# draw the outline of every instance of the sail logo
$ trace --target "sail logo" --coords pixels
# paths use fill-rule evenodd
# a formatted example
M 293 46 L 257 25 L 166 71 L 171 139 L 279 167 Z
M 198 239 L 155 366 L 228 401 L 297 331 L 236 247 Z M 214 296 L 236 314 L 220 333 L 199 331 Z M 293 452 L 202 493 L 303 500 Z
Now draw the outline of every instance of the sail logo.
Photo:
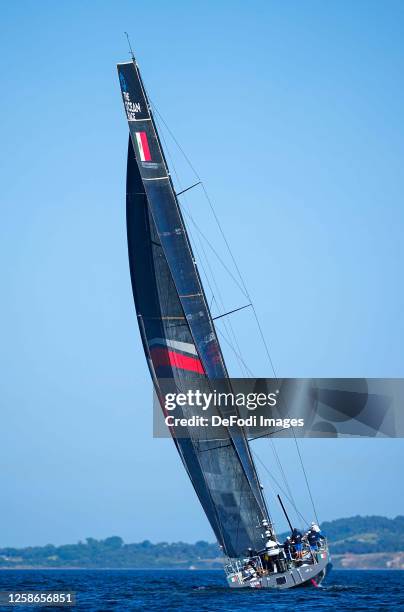
M 138 152 L 141 161 L 143 162 L 147 161 L 151 161 L 151 157 L 149 145 L 146 132 L 142 131 L 143 132 L 135 132 L 135 135 Z
M 136 121 L 136 113 L 140 113 L 142 112 L 141 108 L 141 104 L 138 102 L 133 102 L 130 100 L 130 96 L 127 91 L 123 90 L 122 93 L 126 112 L 128 121 Z

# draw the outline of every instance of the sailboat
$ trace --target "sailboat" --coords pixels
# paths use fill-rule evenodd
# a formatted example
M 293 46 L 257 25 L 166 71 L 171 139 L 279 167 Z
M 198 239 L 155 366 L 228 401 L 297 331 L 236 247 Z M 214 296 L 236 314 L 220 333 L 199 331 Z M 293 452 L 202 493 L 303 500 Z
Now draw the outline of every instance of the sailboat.
M 215 326 L 202 283 L 176 191 L 172 180 L 150 101 L 136 60 L 132 52 L 132 60 L 117 65 L 123 102 L 129 127 L 126 204 L 128 249 L 131 279 L 140 335 L 155 391 L 164 410 L 162 380 L 172 379 L 177 389 L 188 389 L 191 381 L 210 387 L 215 380 L 228 380 L 229 376 Z M 306 585 L 319 585 L 325 576 L 330 560 L 326 539 L 322 537 L 314 553 L 308 550 L 288 559 L 279 545 L 258 475 L 246 431 L 242 427 L 224 428 L 214 440 L 208 436 L 179 436 L 173 426 L 170 431 L 183 464 L 223 553 L 227 582 L 231 588 L 269 588 L 282 589 Z M 266 543 L 271 539 L 278 547 L 276 558 L 271 558 Z

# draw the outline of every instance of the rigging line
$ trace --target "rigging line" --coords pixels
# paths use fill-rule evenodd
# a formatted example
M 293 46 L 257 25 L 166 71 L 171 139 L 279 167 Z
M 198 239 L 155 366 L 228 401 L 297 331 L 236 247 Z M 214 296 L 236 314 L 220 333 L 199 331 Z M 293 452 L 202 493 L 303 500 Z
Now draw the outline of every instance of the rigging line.
M 225 341 L 235 353 L 237 358 L 238 357 L 241 360 L 249 374 L 251 378 L 254 378 L 254 376 L 250 369 L 243 359 L 242 358 L 235 350 L 233 346 L 229 343 L 227 339 L 224 335 L 223 332 L 222 333 L 218 327 L 217 330 L 219 334 Z
M 297 505 L 294 498 L 285 473 L 277 451 L 275 445 L 273 438 L 269 438 L 268 440 L 271 444 L 273 453 L 275 457 L 281 476 L 287 491 L 293 507 L 297 516 L 298 516 Z
M 225 241 L 227 248 L 230 253 L 230 248 L 228 244 L 213 208 L 206 191 L 206 189 L 198 174 L 192 164 L 165 121 L 155 104 L 153 102 L 153 107 L 160 118 L 162 122 L 187 161 L 196 176 L 201 184 L 206 198 L 214 215 L 216 222 Z M 195 226 L 198 232 L 202 235 L 221 263 L 240 289 L 248 298 L 251 303 L 251 300 L 249 296 L 239 270 L 237 270 L 241 281 L 244 287 L 244 291 L 232 273 L 206 237 L 202 232 L 188 211 L 185 211 Z M 232 331 L 233 338 L 237 346 L 239 354 L 241 352 L 234 331 L 230 321 L 229 325 Z M 252 304 L 253 312 L 255 307 Z M 232 259 L 234 260 L 232 253 L 231 255 Z M 226 323 L 225 326 L 227 330 Z M 261 333 L 263 338 L 262 331 Z
M 290 497 L 293 501 L 293 505 L 296 506 L 289 484 L 287 480 L 286 475 L 281 464 L 280 458 L 275 446 L 273 438 L 272 437 L 267 440 L 271 443 L 273 453 L 280 472 L 281 477 L 289 494 Z
M 232 337 L 237 349 L 236 355 L 240 365 L 242 362 L 241 370 L 244 377 L 247 373 L 248 367 L 247 370 L 243 359 L 240 363 L 241 350 L 233 327 L 231 321 L 226 321 L 224 324 L 227 334 Z M 192 222 L 200 235 L 204 238 L 226 270 L 236 283 L 242 292 L 243 292 L 239 284 L 206 237 L 202 232 L 187 209 L 183 208 L 186 215 Z M 202 250 L 214 284 L 216 288 L 216 292 L 221 303 L 221 307 L 219 303 L 219 309 L 225 310 L 224 302 L 214 274 L 210 265 L 209 259 L 206 253 L 202 240 L 200 238 L 200 245 Z M 214 295 L 215 300 L 216 302 L 216 297 Z M 229 333 L 228 326 L 230 330 Z
M 257 451 L 253 451 L 254 456 L 256 457 L 263 468 L 270 478 L 274 481 L 276 485 L 289 502 L 293 505 L 288 495 L 283 489 L 277 481 L 275 477 L 273 476 L 259 456 L 256 452 Z M 304 522 L 304 523 L 308 525 L 309 524 L 308 522 L 298 509 L 296 509 L 297 512 L 300 517 Z
M 157 123 L 155 120 L 145 88 L 139 71 L 138 72 L 141 88 L 142 86 L 149 109 L 151 118 L 155 131 L 155 135 L 157 139 L 161 155 L 162 155 L 164 165 L 167 171 L 169 179 L 169 183 L 173 194 L 180 219 L 180 223 L 183 225 L 185 230 L 185 224 L 180 206 L 175 194 L 175 188 L 171 176 L 168 172 L 168 163 L 164 154 L 163 146 L 158 133 Z M 200 287 L 203 303 L 207 309 L 207 299 L 204 291 L 203 290 L 202 282 L 198 268 L 195 262 L 194 255 L 192 249 L 190 235 L 185 231 L 185 240 L 189 251 L 194 263 L 194 271 L 198 284 Z M 226 369 L 223 356 L 220 352 L 220 358 L 223 368 Z M 213 328 L 213 323 L 211 320 L 210 312 L 207 312 L 212 326 Z
M 252 308 L 258 329 L 270 364 L 275 377 L 277 378 L 267 343 L 252 300 L 250 296 L 242 275 L 239 268 L 232 251 L 219 219 L 217 215 L 212 202 L 208 194 L 205 186 L 199 174 L 196 170 L 189 158 L 169 127 L 167 123 L 162 116 L 156 105 L 153 103 L 156 112 L 169 133 L 197 178 L 201 183 L 202 188 L 218 227 L 229 254 L 244 290 L 246 296 L 252 304 Z
M 252 307 L 254 315 L 270 364 L 276 380 L 278 379 L 269 351 L 269 349 L 264 336 L 262 328 L 253 303 L 244 282 L 240 272 L 236 266 L 239 276 Z M 299 457 L 299 459 L 304 476 L 310 499 L 317 522 L 318 522 L 318 518 L 313 498 L 306 471 L 296 436 L 293 426 L 292 428 L 292 432 L 295 444 Z M 276 455 L 279 468 L 282 474 L 283 471 L 283 479 L 290 494 L 291 491 L 285 474 L 282 467 L 278 456 L 274 447 L 272 439 L 271 438 L 274 454 Z M 293 500 L 292 505 L 297 513 L 297 507 L 292 495 L 290 496 Z
M 242 292 L 244 293 L 237 280 L 229 269 L 216 250 L 204 234 L 186 207 L 183 205 L 181 208 L 185 214 L 192 222 L 199 235 L 203 237 L 206 242 L 210 247 L 226 271 L 237 285 Z M 216 293 L 221 303 L 221 308 L 219 304 L 219 310 L 225 310 L 224 302 L 218 285 L 203 244 L 202 240 L 199 237 L 199 243 L 205 259 L 205 263 L 210 272 L 212 280 L 216 288 Z M 231 322 L 230 321 L 224 325 L 230 341 L 231 336 L 236 345 L 239 355 L 241 352 L 239 344 Z M 161 129 L 161 135 L 168 153 L 176 178 L 181 188 L 181 182 L 170 151 L 164 136 L 164 132 Z M 198 255 L 207 281 L 213 296 L 216 300 L 214 291 L 201 256 L 200 256 L 197 248 L 195 238 L 193 242 Z M 245 375 L 246 371 L 239 359 L 238 359 L 242 374 Z M 177 204 L 181 207 L 180 203 Z M 192 238 L 192 232 L 190 232 Z
M 236 350 L 235 354 L 242 374 L 244 376 L 246 375 L 247 371 L 244 364 L 244 361 L 241 357 L 241 352 L 239 344 L 232 324 L 230 320 L 224 320 L 222 322 L 228 336 L 228 341 L 232 346 L 232 341 L 234 342 Z M 213 273 L 210 263 L 205 251 L 202 242 L 201 247 L 206 259 L 207 265 L 211 275 L 214 284 L 216 288 L 216 295 L 220 301 L 218 303 L 215 295 L 215 300 L 217 307 L 218 311 L 225 309 L 224 301 L 221 293 L 220 288 Z M 217 329 L 217 326 L 213 323 L 215 330 Z
M 295 511 L 297 510 L 297 505 L 294 498 L 293 494 L 284 470 L 277 450 L 275 444 L 274 440 L 271 436 L 268 440 L 270 443 L 278 465 L 283 481 L 288 492 L 291 500 L 292 500 Z
M 255 319 L 269 362 L 276 380 L 277 378 L 276 373 L 267 342 L 266 341 L 253 301 L 251 298 L 239 268 L 223 230 L 212 203 L 208 195 L 204 185 L 202 182 L 202 188 L 205 194 L 222 236 L 239 277 L 240 280 L 251 304 Z M 318 524 L 318 518 L 315 505 L 303 460 L 295 432 L 293 426 L 292 428 L 295 444 L 298 454 L 312 506 Z
M 231 321 L 224 320 L 222 322 L 229 337 L 228 340 L 220 330 L 220 328 L 214 323 L 215 328 L 216 332 L 220 334 L 232 350 L 236 357 L 241 370 L 242 376 L 246 378 L 251 377 L 253 378 L 254 376 L 250 369 L 244 360 L 242 356 L 242 352 L 235 332 Z M 230 336 L 233 338 L 234 346 L 230 339 Z M 222 304 L 222 308 L 224 308 L 223 300 L 221 300 Z M 230 334 L 227 328 L 227 324 L 230 329 Z M 221 307 L 216 303 L 216 307 Z M 221 317 L 216 317 L 217 319 Z
M 198 172 L 197 172 L 189 158 L 169 127 L 167 123 L 162 116 L 156 105 L 153 103 L 154 108 L 169 133 L 197 178 L 201 183 L 202 188 L 218 227 L 221 235 L 239 278 L 244 289 L 244 293 L 251 303 L 254 316 L 265 351 L 275 377 L 277 379 L 274 366 L 264 334 L 252 300 L 249 293 L 238 265 L 233 254 L 225 234 L 215 210 L 212 202 L 208 194 L 205 186 Z
M 295 437 L 296 447 L 298 452 L 301 464 L 305 479 L 306 484 L 309 494 L 314 514 L 314 515 L 316 519 L 318 525 L 319 521 L 311 490 L 311 488 L 309 484 L 307 475 L 304 464 L 302 458 L 299 446 L 297 443 L 296 436 Z
M 295 429 L 292 425 L 291 428 L 296 448 L 299 458 L 300 463 L 305 480 L 306 485 L 309 495 L 314 514 L 316 520 L 319 525 L 319 521 L 317 513 L 316 508 L 312 494 L 310 485 L 308 479 L 307 474 L 303 460 L 298 442 L 296 435 Z M 289 416 L 288 406 L 285 400 L 283 400 L 287 411 L 287 416 Z M 282 402 L 281 398 L 280 399 Z
M 217 300 L 208 274 L 205 267 L 205 263 L 208 268 L 213 282 L 216 288 L 216 292 L 221 303 L 219 306 L 218 310 L 225 310 L 224 302 L 214 274 L 210 265 L 209 259 L 206 253 L 202 240 L 199 237 L 199 243 L 204 257 L 204 261 L 200 254 L 195 241 L 189 228 L 188 227 L 195 249 L 195 250 L 201 263 L 202 269 L 212 294 L 212 302 Z M 232 325 L 229 320 L 224 326 L 227 334 L 230 345 L 231 345 L 231 336 L 239 352 L 235 352 L 243 377 L 246 376 L 247 372 L 243 360 L 240 360 L 240 355 L 241 351 Z M 161 136 L 167 151 L 175 175 L 178 183 L 181 189 L 181 182 L 177 171 L 169 148 L 165 139 L 163 130 L 161 130 Z M 203 237 L 203 235 L 198 226 L 187 209 L 178 202 L 178 204 L 181 208 L 192 221 L 195 227 L 199 232 Z M 210 245 L 217 256 L 221 260 L 212 245 Z M 233 277 L 234 280 L 241 290 L 241 288 Z M 209 242 L 205 236 L 205 240 L 209 243 Z M 226 267 L 223 261 L 222 264 Z M 227 271 L 231 274 L 229 270 Z
M 243 376 L 246 376 L 247 371 L 244 360 L 240 361 L 241 355 L 241 351 L 237 337 L 230 319 L 223 322 L 230 344 L 232 338 L 237 350 L 235 352 Z M 224 301 L 218 284 L 214 275 L 201 238 L 200 239 L 200 245 L 205 257 L 206 262 L 212 278 L 212 280 L 216 288 L 216 294 L 220 301 L 218 310 L 225 310 Z M 190 218 L 200 235 L 205 238 L 205 239 L 220 260 L 220 258 L 213 247 L 200 230 L 189 211 L 185 210 L 186 216 Z M 230 274 L 232 276 L 223 261 L 221 262 Z M 233 278 L 241 290 L 241 288 L 234 277 Z M 215 300 L 217 303 L 216 297 Z
M 156 112 L 172 138 L 184 157 L 191 169 L 194 173 L 196 177 L 200 182 L 206 198 L 208 202 L 215 219 L 230 256 L 232 260 L 241 282 L 248 297 L 249 297 L 247 289 L 244 281 L 234 257 L 227 239 L 225 235 L 215 210 L 202 180 L 199 174 L 196 170 L 189 158 L 169 127 L 155 104 L 153 103 L 154 108 Z
M 203 273 L 207 283 L 212 295 L 212 303 L 217 301 L 215 294 L 215 292 L 210 279 L 212 278 L 214 285 L 215 283 L 216 290 L 220 293 L 217 283 L 215 282 L 215 278 L 211 270 L 209 262 L 202 243 L 200 241 L 200 246 L 202 250 L 204 258 L 201 254 L 196 242 L 190 229 L 188 228 L 191 239 L 193 243 L 194 248 L 200 262 Z M 168 147 L 162 133 L 162 138 L 164 142 L 175 174 L 179 185 L 181 185 L 181 182 L 174 164 Z M 228 340 L 231 345 L 230 334 L 226 326 L 226 332 L 228 335 Z M 183 205 L 181 209 L 185 212 L 187 212 Z M 210 269 L 210 277 L 209 275 L 206 266 Z M 222 304 L 221 308 L 223 309 L 224 305 Z M 220 295 L 220 299 L 222 303 L 222 300 Z
M 248 377 L 249 370 L 241 355 L 240 347 L 233 327 L 230 321 L 222 321 L 225 330 L 228 337 L 226 338 L 224 334 L 220 330 L 218 326 L 214 322 L 214 326 L 216 333 L 220 334 L 226 342 L 230 347 L 235 355 L 243 377 Z M 215 297 L 214 301 L 218 310 L 224 307 L 223 301 L 221 298 L 221 307 Z M 235 347 L 231 340 L 232 337 Z
M 265 337 L 253 302 L 247 288 L 231 249 L 215 211 L 212 203 L 206 191 L 204 184 L 202 182 L 202 188 L 205 194 L 220 231 L 221 234 L 239 277 L 245 292 L 250 302 L 256 322 L 268 359 L 276 380 L 278 379 Z M 303 460 L 295 432 L 292 426 L 292 431 L 295 443 L 306 484 L 313 510 L 317 523 L 319 522 L 311 490 Z M 297 509 L 295 503 L 293 502 L 295 509 Z M 285 480 L 287 484 L 286 476 L 284 476 Z M 289 485 L 287 485 L 289 490 L 290 492 Z M 272 438 L 271 441 L 273 443 Z
M 199 174 L 196 170 L 189 158 L 169 127 L 167 123 L 162 116 L 156 105 L 153 103 L 154 108 L 172 138 L 184 157 L 196 177 L 200 182 L 206 198 L 208 202 L 225 244 L 242 284 L 247 297 L 249 297 L 247 288 L 244 281 L 225 234 L 219 220 L 211 200 L 208 194 L 205 186 Z
M 183 149 L 162 116 L 155 104 L 154 106 L 155 110 L 184 157 L 197 178 L 201 182 L 202 188 L 225 244 L 236 270 L 247 297 L 252 304 L 252 308 L 258 329 L 270 364 L 276 380 L 277 377 L 272 359 L 270 355 L 269 348 L 267 343 L 253 302 L 250 296 L 247 288 L 229 244 L 212 203 L 210 199 L 204 184 L 201 178 Z M 315 516 L 318 523 L 318 519 L 313 497 L 311 491 L 299 446 L 297 440 L 293 426 L 292 430 L 301 465 Z
M 158 114 L 162 122 L 166 128 L 171 137 L 181 152 L 191 169 L 194 173 L 198 180 L 202 182 L 201 178 L 183 149 L 166 122 L 157 107 L 155 103 L 154 103 L 149 96 L 149 101 L 152 103 L 156 113 Z
M 205 263 L 208 271 L 209 271 L 212 282 L 216 289 L 216 291 L 212 292 L 219 311 L 225 309 L 223 298 L 218 283 L 214 274 L 208 257 L 205 250 L 202 240 L 200 238 L 199 242 L 201 249 L 205 259 Z M 226 332 L 228 336 L 228 340 L 231 345 L 232 342 L 232 337 L 237 347 L 238 346 L 237 339 L 230 321 L 223 321 Z M 242 374 L 243 372 L 243 368 L 242 363 L 238 357 L 239 366 L 241 367 Z M 205 277 L 209 278 L 205 269 Z M 238 353 L 240 353 L 240 349 L 238 347 Z
M 248 299 L 249 297 L 245 292 L 242 287 L 226 264 L 212 244 L 206 236 L 202 231 L 188 210 L 185 210 L 186 214 L 189 218 L 195 227 L 197 231 L 202 237 L 206 242 L 225 270 L 229 275 L 235 283 L 246 298 Z

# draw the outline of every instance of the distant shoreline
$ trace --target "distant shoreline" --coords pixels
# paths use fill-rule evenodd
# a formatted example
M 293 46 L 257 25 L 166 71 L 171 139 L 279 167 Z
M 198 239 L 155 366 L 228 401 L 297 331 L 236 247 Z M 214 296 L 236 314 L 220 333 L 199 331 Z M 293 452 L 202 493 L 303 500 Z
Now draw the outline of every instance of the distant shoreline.
M 147 539 L 136 543 L 125 543 L 120 536 L 112 536 L 102 540 L 98 540 L 90 537 L 75 544 L 35 546 L 21 548 L 9 547 L 0 548 L 0 569 L 9 570 L 136 570 L 142 571 L 205 570 L 223 570 L 224 560 L 217 543 L 208 542 L 200 540 L 192 544 L 184 542 L 161 542 L 153 543 Z M 322 523 L 321 527 L 329 542 L 332 562 L 335 569 L 358 570 L 404 570 L 404 516 L 398 516 L 393 519 L 377 516 L 357 516 Z M 280 533 L 278 537 L 282 543 L 288 533 Z

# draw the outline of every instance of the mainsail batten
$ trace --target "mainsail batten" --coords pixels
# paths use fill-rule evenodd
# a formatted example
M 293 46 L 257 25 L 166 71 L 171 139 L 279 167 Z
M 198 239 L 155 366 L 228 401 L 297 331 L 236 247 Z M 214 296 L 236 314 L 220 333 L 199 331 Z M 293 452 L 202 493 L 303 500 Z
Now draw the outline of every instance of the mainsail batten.
M 188 238 L 165 161 L 136 66 L 132 63 L 118 65 L 123 98 L 131 136 L 128 153 L 127 200 L 128 242 L 131 276 L 143 345 L 157 392 L 159 392 L 158 378 L 173 378 L 178 386 L 186 385 L 187 378 L 197 376 L 206 381 L 227 378 L 227 372 L 192 253 Z M 247 546 L 258 547 L 262 544 L 260 527 L 263 519 L 268 519 L 264 501 L 245 436 L 232 437 L 225 431 L 228 439 L 214 445 L 209 440 L 179 439 L 173 436 L 180 455 L 217 538 L 229 556 L 238 556 L 245 553 Z

